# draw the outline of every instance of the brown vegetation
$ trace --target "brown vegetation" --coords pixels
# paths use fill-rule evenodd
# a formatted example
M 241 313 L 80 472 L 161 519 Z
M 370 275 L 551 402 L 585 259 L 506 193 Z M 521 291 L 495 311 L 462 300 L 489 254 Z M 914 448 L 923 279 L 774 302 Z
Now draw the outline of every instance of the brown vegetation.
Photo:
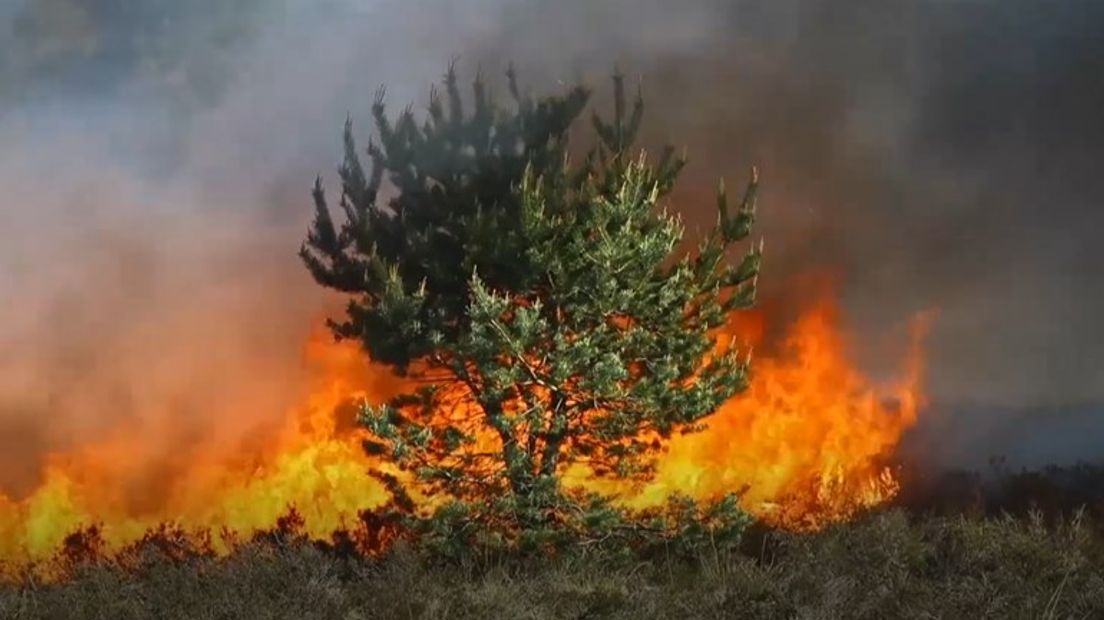
M 295 618 L 299 619 L 490 618 L 1094 618 L 1104 617 L 1104 540 L 1083 517 L 1065 518 L 1048 525 L 1040 518 L 944 516 L 916 517 L 895 508 L 814 534 L 751 533 L 741 554 L 706 554 L 689 563 L 671 558 L 645 562 L 586 552 L 545 560 L 467 558 L 458 563 L 437 563 L 403 546 L 375 563 L 324 551 L 305 544 L 254 544 L 227 559 L 166 560 L 152 552 L 141 570 L 125 572 L 93 565 L 68 584 L 7 586 L 0 589 L 0 618 L 135 619 Z

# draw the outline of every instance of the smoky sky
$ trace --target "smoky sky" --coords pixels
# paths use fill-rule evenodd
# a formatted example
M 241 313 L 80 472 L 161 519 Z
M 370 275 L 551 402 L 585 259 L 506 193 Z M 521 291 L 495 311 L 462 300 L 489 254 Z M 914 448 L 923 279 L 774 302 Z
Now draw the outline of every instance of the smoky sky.
M 249 280 L 245 317 L 219 319 L 260 341 L 311 314 L 320 302 L 294 256 L 309 216 L 308 187 L 319 172 L 332 184 L 347 113 L 365 139 L 371 94 L 386 83 L 392 109 L 425 103 L 428 87 L 455 57 L 462 75 L 481 69 L 501 91 L 504 65 L 513 60 L 526 86 L 538 94 L 581 79 L 595 88 L 595 106 L 608 102 L 607 78 L 615 65 L 642 86 L 646 102 L 644 143 L 686 146 L 691 161 L 672 202 L 693 230 L 713 224 L 712 192 L 720 175 L 737 185 L 756 164 L 763 174 L 760 233 L 766 238 L 765 296 L 800 298 L 794 279 L 814 268 L 834 271 L 855 353 L 873 376 L 897 372 L 906 322 L 919 310 L 939 310 L 928 344 L 928 390 L 937 409 L 928 431 L 972 438 L 962 450 L 1009 451 L 1024 434 L 1049 436 L 1055 459 L 1100 457 L 1070 439 L 1085 434 L 1046 414 L 1050 407 L 1104 401 L 1104 253 L 1102 216 L 1104 136 L 1104 4 L 1087 0 L 1056 2 L 1017 0 L 687 2 L 471 0 L 467 2 L 370 0 L 196 2 L 96 0 L 10 0 L 0 3 L 0 179 L 7 185 L 0 242 L 0 298 L 11 317 L 0 336 L 71 357 L 139 326 L 154 331 L 159 313 L 205 285 L 229 291 Z M 1006 416 L 1005 431 L 985 431 L 966 411 L 983 406 L 1030 410 L 1033 416 Z M 39 378 L 56 360 L 26 363 L 8 359 Z M 10 386 L 0 401 L 21 403 Z

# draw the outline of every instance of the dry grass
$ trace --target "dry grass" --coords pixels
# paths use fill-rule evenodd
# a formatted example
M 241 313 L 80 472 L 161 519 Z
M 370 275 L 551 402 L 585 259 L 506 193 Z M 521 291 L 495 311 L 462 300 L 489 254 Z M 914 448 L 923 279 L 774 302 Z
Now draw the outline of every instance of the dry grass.
M 815 535 L 766 534 L 749 536 L 745 554 L 704 558 L 694 565 L 670 561 L 635 563 L 588 555 L 541 561 L 506 560 L 462 566 L 431 566 L 404 548 L 377 564 L 339 558 L 305 545 L 249 548 L 225 561 L 153 562 L 136 574 L 91 567 L 73 582 L 55 586 L 0 586 L 0 619 L 218 619 L 575 618 L 911 618 L 1104 619 L 1104 539 L 1075 519 L 1051 528 L 1029 519 L 933 518 L 913 521 L 901 511 L 889 511 Z

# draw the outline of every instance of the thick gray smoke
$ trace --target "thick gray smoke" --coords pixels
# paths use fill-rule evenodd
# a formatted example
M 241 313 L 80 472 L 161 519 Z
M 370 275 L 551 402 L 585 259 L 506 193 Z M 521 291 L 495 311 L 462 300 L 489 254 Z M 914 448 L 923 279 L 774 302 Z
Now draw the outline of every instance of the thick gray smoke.
M 1104 177 L 1096 169 L 1104 157 L 1104 4 L 1087 0 L 894 1 L 631 1 L 436 0 L 214 1 L 8 0 L 0 3 L 0 184 L 3 200 L 0 240 L 0 454 L 6 454 L 0 488 L 20 486 L 44 451 L 115 427 L 177 417 L 237 416 L 243 433 L 266 415 L 224 411 L 216 404 L 251 398 L 261 412 L 287 400 L 304 331 L 325 303 L 294 257 L 309 214 L 308 189 L 316 172 L 333 179 L 346 113 L 365 131 L 372 92 L 386 83 L 393 108 L 425 101 L 427 89 L 455 55 L 469 75 L 478 65 L 493 78 L 510 59 L 537 92 L 582 79 L 601 90 L 614 64 L 642 79 L 648 107 L 647 141 L 687 145 L 692 162 L 675 205 L 693 226 L 712 224 L 711 192 L 720 174 L 739 181 L 754 162 L 764 171 L 763 226 L 770 253 L 765 278 L 772 296 L 799 294 L 785 286 L 813 267 L 840 273 L 840 294 L 862 363 L 874 374 L 896 371 L 904 323 L 918 310 L 940 309 L 929 344 L 929 389 L 937 405 L 922 433 L 970 437 L 938 455 L 949 458 L 1018 450 L 1023 437 L 1048 438 L 1028 458 L 1054 461 L 1101 457 L 1072 441 L 1087 431 L 1058 423 L 1044 407 L 1104 400 L 1104 246 L 1095 239 L 1104 228 Z M 969 414 L 982 405 L 1044 408 L 1029 416 Z

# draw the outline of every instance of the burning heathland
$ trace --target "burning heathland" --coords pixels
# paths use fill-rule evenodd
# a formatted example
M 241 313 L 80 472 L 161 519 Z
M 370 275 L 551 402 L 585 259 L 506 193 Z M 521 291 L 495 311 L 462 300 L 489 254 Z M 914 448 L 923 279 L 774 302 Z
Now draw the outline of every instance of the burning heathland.
M 284 422 L 255 443 L 264 447 L 244 456 L 238 447 L 214 441 L 186 455 L 190 463 L 141 492 L 158 494 L 139 509 L 125 490 L 160 469 L 160 460 L 130 448 L 141 440 L 122 429 L 114 440 L 55 457 L 45 471 L 43 484 L 22 500 L 4 499 L 0 511 L 0 539 L 8 577 L 37 562 L 48 577 L 76 556 L 92 553 L 109 559 L 169 528 L 169 541 L 183 548 L 223 555 L 239 543 L 290 525 L 290 531 L 327 543 L 345 535 L 368 553 L 388 543 L 388 530 L 366 517 L 389 502 L 388 492 L 372 472 L 390 469 L 385 461 L 367 455 L 360 444 L 369 434 L 353 425 L 357 402 L 364 397 L 375 403 L 401 388 L 401 381 L 367 362 L 355 343 L 337 342 L 320 326 L 304 346 L 312 383 L 300 402 L 272 415 Z M 846 357 L 831 301 L 825 298 L 788 329 L 786 350 L 774 358 L 759 354 L 748 391 L 723 404 L 701 432 L 675 438 L 656 450 L 656 473 L 646 484 L 571 478 L 572 483 L 620 493 L 629 504 L 644 507 L 662 502 L 669 490 L 705 500 L 745 489 L 742 506 L 757 517 L 782 526 L 817 527 L 892 499 L 898 484 L 889 466 L 895 444 L 915 419 L 920 393 L 916 363 L 921 353 L 915 348 L 903 368 L 900 383 L 887 389 L 868 382 Z M 900 399 L 895 409 L 884 403 L 887 396 Z
M 811 531 L 884 503 L 899 491 L 892 458 L 902 435 L 917 419 L 921 392 L 921 319 L 896 381 L 887 384 L 866 378 L 849 357 L 831 287 L 821 286 L 776 343 L 764 337 L 771 316 L 754 306 L 764 244 L 747 241 L 755 218 L 759 178 L 754 170 L 740 204 L 730 206 L 722 183 L 717 200 L 717 225 L 693 251 L 680 253 L 684 229 L 664 203 L 685 161 L 668 149 L 652 161 L 633 147 L 644 105 L 625 96 L 622 79 L 615 76 L 613 117 L 593 119 L 598 145 L 580 155 L 566 137 L 589 102 L 586 88 L 535 101 L 521 94 L 511 73 L 512 107 L 497 108 L 479 79 L 466 101 L 451 70 L 440 94 L 434 93 L 424 124 L 410 112 L 388 118 L 381 95 L 371 110 L 379 137 L 360 151 L 347 124 L 338 225 L 319 181 L 314 190 L 315 217 L 300 255 L 317 282 L 350 298 L 345 318 L 318 324 L 303 347 L 308 376 L 284 403 L 248 398 L 211 404 L 227 415 L 261 406 L 250 418 L 270 424 L 175 428 L 171 416 L 152 428 L 127 427 L 48 455 L 38 484 L 17 497 L 0 495 L 0 551 L 6 576 L 63 577 L 67 567 L 87 556 L 126 563 L 145 545 L 158 544 L 181 552 L 226 555 L 242 543 L 277 532 L 373 554 L 411 531 L 395 514 L 427 519 L 443 506 L 495 507 L 520 529 L 556 528 L 585 496 L 631 515 L 660 510 L 676 495 L 706 505 L 736 496 L 740 509 L 775 527 Z M 151 431 L 170 440 L 151 444 Z

